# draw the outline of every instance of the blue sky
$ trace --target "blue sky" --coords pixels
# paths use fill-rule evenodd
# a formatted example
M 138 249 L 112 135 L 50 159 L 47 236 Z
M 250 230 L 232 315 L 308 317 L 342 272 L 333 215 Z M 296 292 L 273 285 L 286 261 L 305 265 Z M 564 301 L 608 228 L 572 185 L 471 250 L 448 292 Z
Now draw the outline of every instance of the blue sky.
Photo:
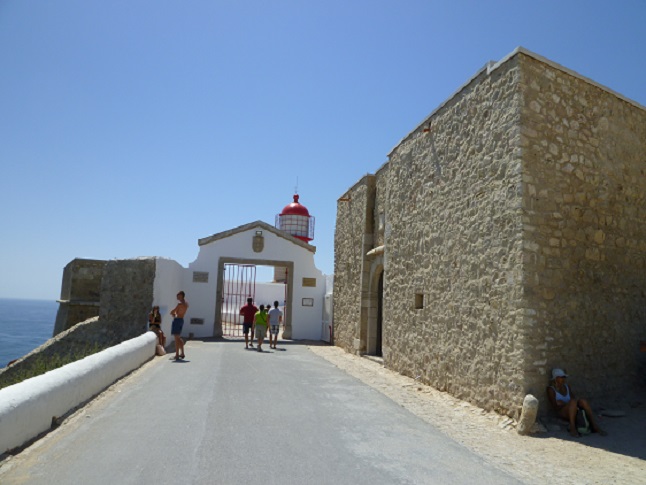
M 332 273 L 336 199 L 366 173 L 374 173 L 386 160 L 388 151 L 488 61 L 501 59 L 520 44 L 646 106 L 646 4 L 643 0 L 597 1 L 387 1 L 375 0 L 277 1 L 56 0 L 0 0 L 0 150 L 2 223 L 0 227 L 0 297 L 57 299 L 64 266 L 75 257 L 106 259 L 163 255 L 186 265 L 198 257 L 198 239 L 257 220 L 273 224 L 275 215 L 291 200 L 297 182 L 301 201 L 316 218 L 316 263 L 323 272 Z

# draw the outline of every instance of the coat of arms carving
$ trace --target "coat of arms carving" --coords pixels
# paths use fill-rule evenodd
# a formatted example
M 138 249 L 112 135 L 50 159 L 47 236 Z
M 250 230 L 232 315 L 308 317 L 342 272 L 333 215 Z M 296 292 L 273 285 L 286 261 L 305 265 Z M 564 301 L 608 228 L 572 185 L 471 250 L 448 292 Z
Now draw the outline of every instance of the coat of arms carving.
M 252 241 L 252 248 L 254 252 L 259 253 L 263 251 L 264 247 L 264 237 L 261 235 L 254 235 Z

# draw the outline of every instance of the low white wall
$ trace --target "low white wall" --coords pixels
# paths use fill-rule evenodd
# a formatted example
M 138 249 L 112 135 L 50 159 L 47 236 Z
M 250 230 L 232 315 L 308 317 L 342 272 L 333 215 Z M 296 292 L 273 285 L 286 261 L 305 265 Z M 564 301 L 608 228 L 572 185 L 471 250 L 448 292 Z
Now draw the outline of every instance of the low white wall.
M 80 360 L 0 390 L 0 453 L 22 445 L 45 431 L 50 429 L 53 417 L 61 417 L 77 406 L 98 394 L 117 380 L 140 366 L 155 355 L 157 336 L 152 332 L 148 332 L 140 336 Z

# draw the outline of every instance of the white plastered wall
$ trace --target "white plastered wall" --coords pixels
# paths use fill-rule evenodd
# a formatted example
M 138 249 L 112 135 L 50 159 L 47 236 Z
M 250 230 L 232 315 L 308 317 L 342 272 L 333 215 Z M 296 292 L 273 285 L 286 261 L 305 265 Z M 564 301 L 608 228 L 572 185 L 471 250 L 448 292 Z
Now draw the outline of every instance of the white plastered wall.
M 172 318 L 169 313 L 177 304 L 176 294 L 180 291 L 186 291 L 185 286 L 187 275 L 187 270 L 176 261 L 164 258 L 156 258 L 156 274 L 153 289 L 153 305 L 158 305 L 160 308 L 160 313 L 162 317 L 162 331 L 167 335 L 167 342 L 171 341 L 171 330 Z
M 243 261 L 263 261 L 267 266 L 274 262 L 293 262 L 292 311 L 291 315 L 292 339 L 322 340 L 322 322 L 325 287 L 325 276 L 315 266 L 313 252 L 260 226 L 252 226 L 247 229 L 201 246 L 197 259 L 189 265 L 185 281 L 185 289 L 190 306 L 184 328 L 184 334 L 192 333 L 196 337 L 213 337 L 214 330 L 218 272 L 218 265 L 221 258 L 233 259 Z M 252 241 L 258 229 L 263 231 L 264 247 L 261 252 L 255 252 L 252 247 Z M 208 273 L 208 283 L 193 283 L 193 272 Z M 303 287 L 303 278 L 315 278 L 316 287 Z M 190 318 L 199 318 L 204 320 L 204 324 L 194 325 L 190 323 Z M 303 298 L 311 298 L 314 306 L 303 306 Z

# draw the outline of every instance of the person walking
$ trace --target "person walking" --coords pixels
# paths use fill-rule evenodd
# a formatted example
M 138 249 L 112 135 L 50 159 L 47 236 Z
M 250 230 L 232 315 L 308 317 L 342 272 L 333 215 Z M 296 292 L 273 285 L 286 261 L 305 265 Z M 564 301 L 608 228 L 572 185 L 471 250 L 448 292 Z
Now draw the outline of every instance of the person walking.
M 258 309 L 253 303 L 253 299 L 249 297 L 246 305 L 240 308 L 239 314 L 243 316 L 243 331 L 245 339 L 245 348 L 254 347 L 253 342 L 254 335 L 253 330 L 253 324 L 255 315 L 258 311 Z M 251 341 L 249 341 L 249 333 L 251 330 Z
M 282 311 L 278 308 L 279 304 L 279 301 L 274 301 L 274 307 L 269 312 L 269 316 L 270 332 L 269 336 L 270 342 L 270 348 L 276 349 L 277 339 L 279 331 L 279 327 L 282 322 L 283 316 Z
M 185 295 L 184 291 L 180 291 L 177 295 L 178 303 L 174 309 L 170 313 L 174 318 L 172 323 L 171 332 L 175 340 L 175 360 L 185 359 L 184 342 L 181 337 L 181 334 L 184 322 L 184 317 L 187 311 L 189 305 L 185 300 Z
M 260 305 L 260 310 L 255 314 L 254 319 L 256 337 L 258 341 L 258 352 L 262 352 L 262 345 L 266 334 L 268 322 L 268 314 L 266 313 L 264 305 Z

